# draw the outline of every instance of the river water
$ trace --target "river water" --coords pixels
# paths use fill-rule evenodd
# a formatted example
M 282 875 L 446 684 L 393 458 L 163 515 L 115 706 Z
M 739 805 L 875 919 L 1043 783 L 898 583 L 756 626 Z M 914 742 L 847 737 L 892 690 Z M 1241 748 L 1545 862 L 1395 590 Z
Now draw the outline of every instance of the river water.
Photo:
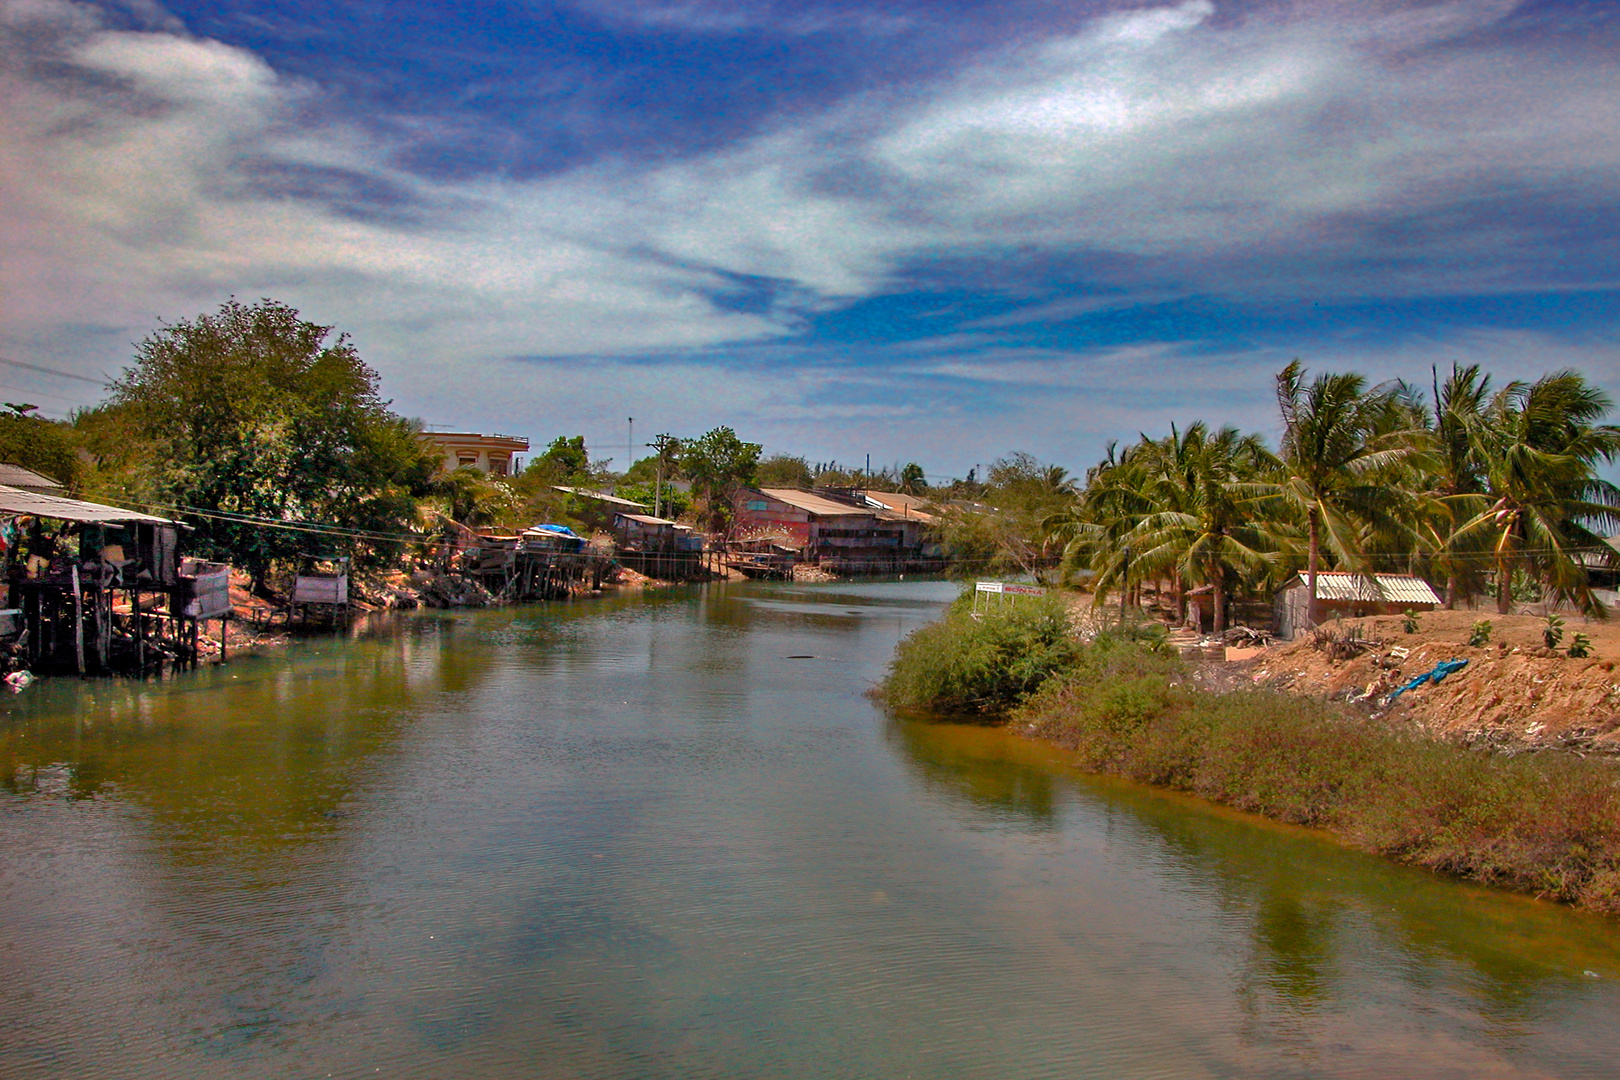
M 890 720 L 865 697 L 898 640 L 955 594 L 942 582 L 810 586 L 730 585 L 521 609 L 421 615 L 349 640 L 321 640 L 156 683 L 40 683 L 0 706 L 0 1077 L 1064 1077 L 1614 1077 L 1620 1070 L 1620 924 L 1390 866 L 1307 833 L 1072 771 L 1060 752 L 987 728 Z

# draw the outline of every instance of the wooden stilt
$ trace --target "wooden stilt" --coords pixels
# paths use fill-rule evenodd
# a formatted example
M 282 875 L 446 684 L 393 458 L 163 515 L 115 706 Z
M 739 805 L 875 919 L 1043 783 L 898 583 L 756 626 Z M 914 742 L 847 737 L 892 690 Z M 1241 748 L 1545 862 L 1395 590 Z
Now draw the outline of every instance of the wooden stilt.
M 83 625 L 83 599 L 79 569 L 76 564 L 71 567 L 71 576 L 74 624 L 74 638 L 77 672 L 82 677 L 85 673 L 85 655 Z

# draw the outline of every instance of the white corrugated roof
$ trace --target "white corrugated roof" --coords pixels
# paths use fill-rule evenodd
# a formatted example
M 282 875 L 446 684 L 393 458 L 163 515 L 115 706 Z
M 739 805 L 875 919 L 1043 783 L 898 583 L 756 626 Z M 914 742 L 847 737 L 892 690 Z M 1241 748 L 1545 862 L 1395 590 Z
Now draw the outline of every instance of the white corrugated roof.
M 1413 575 L 1382 574 L 1364 575 L 1345 572 L 1319 572 L 1317 580 L 1317 599 L 1372 602 L 1439 604 L 1443 601 L 1427 582 Z M 1308 584 L 1308 576 L 1302 573 L 1297 580 L 1299 584 Z
M 0 485 L 0 513 L 35 516 L 82 523 L 116 524 L 134 522 L 144 522 L 158 524 L 172 524 L 171 520 L 139 512 L 111 506 Z

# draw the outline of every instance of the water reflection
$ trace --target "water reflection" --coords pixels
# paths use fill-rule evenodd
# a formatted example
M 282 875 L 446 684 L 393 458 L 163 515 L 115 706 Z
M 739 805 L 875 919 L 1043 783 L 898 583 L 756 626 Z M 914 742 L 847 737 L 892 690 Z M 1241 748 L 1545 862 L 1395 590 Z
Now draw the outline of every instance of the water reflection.
M 955 586 L 872 583 L 855 587 L 729 586 L 534 608 L 405 618 L 392 635 L 301 642 L 294 650 L 157 685 L 52 683 L 8 702 L 0 730 L 0 840 L 9 855 L 0 883 L 0 1075 L 27 1077 L 479 1076 L 484 1077 L 894 1076 L 1029 1077 L 1605 1076 L 1620 1039 L 1610 1031 L 1619 943 L 1610 924 L 1389 867 L 1301 833 L 1072 772 L 1059 751 L 988 728 L 886 721 L 865 695 L 899 638 L 956 594 Z
M 1005 733 L 980 726 L 965 724 L 945 724 L 890 718 L 886 729 L 890 740 L 905 754 L 905 760 L 926 783 L 969 801 L 975 808 L 1013 816 L 1031 827 L 1053 828 L 1056 820 L 1056 785 L 1063 781 L 1051 770 L 1031 766 L 1005 755 Z
M 1620 1002 L 1612 983 L 1620 974 L 1620 928 L 1608 920 L 1445 880 L 1341 848 L 1316 834 L 1271 824 L 1187 798 L 1070 772 L 1002 730 L 891 720 L 892 740 L 931 789 L 950 792 L 965 808 L 1000 819 L 1010 810 L 1053 830 L 1095 827 L 1107 834 L 1111 849 L 1144 866 L 1155 866 L 1166 886 L 1212 902 L 1247 943 L 1231 966 L 1231 990 L 1241 1018 L 1236 1034 L 1252 1049 L 1279 1052 L 1327 1068 L 1321 1056 L 1343 1048 L 1344 1013 L 1377 1010 L 1377 999 L 1409 1001 L 1435 1027 L 1490 1048 L 1493 1069 L 1551 1068 L 1549 1075 L 1603 1075 L 1607 1041 L 1572 1018 L 1611 1012 Z M 1400 1047 L 1406 1035 L 1383 1033 L 1390 1045 Z M 1024 791 L 1041 793 L 1031 802 L 1019 798 Z

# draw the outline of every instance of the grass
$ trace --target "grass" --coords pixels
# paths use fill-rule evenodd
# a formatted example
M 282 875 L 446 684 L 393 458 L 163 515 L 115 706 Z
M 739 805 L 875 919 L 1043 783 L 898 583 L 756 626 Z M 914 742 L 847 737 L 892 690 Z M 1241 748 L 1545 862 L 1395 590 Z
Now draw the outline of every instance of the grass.
M 1256 690 L 1214 694 L 1194 686 L 1181 662 L 1130 639 L 1105 636 L 1086 646 L 1073 641 L 1056 606 L 1031 604 L 1007 615 L 973 621 L 960 601 L 943 622 L 925 628 L 903 642 L 880 696 L 895 707 L 1007 717 L 1026 733 L 1070 748 L 1086 768 L 1191 793 L 1278 820 L 1329 829 L 1356 846 L 1442 873 L 1620 915 L 1620 772 L 1612 764 L 1556 754 L 1504 756 L 1448 745 L 1324 701 Z

